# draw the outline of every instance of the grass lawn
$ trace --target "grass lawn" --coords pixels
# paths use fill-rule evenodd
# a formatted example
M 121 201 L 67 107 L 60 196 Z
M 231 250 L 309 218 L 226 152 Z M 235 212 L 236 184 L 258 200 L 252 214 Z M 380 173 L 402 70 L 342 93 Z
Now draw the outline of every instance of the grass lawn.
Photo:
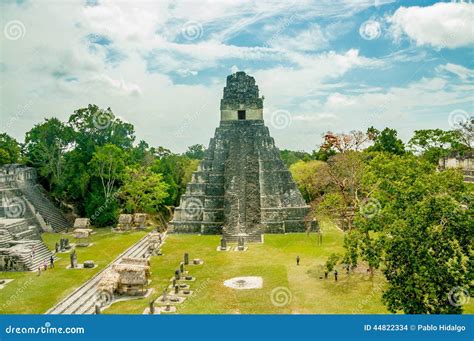
M 338 266 L 339 280 L 335 282 L 332 273 L 327 280 L 319 278 L 324 274 L 323 264 L 332 252 L 343 253 L 343 232 L 326 223 L 323 227 L 324 238 L 323 245 L 317 245 L 315 234 L 265 235 L 265 244 L 250 244 L 247 252 L 216 252 L 221 236 L 169 235 L 163 248 L 164 255 L 151 257 L 153 298 L 159 296 L 168 285 L 185 252 L 189 252 L 191 258 L 202 258 L 205 264 L 187 268 L 197 281 L 189 282 L 194 294 L 177 308 L 180 314 L 314 314 L 389 313 L 381 301 L 382 292 L 386 284 L 380 271 L 372 278 L 362 273 L 348 275 Z M 139 231 L 116 234 L 107 229 L 97 229 L 92 238 L 93 246 L 86 248 L 77 248 L 78 261 L 94 260 L 98 266 L 94 269 L 68 270 L 69 254 L 60 254 L 54 269 L 49 269 L 38 277 L 36 273 L 27 272 L 17 273 L 1 273 L 0 278 L 16 279 L 0 291 L 0 314 L 11 313 L 20 314 L 43 313 L 107 265 L 122 252 L 141 238 L 147 232 Z M 104 310 L 103 314 L 141 314 L 150 301 L 151 297 L 136 300 L 119 302 Z M 263 289 L 237 290 L 223 286 L 223 280 L 241 276 L 261 276 L 263 280 Z M 44 234 L 43 239 L 50 249 L 54 249 L 54 244 L 63 236 L 56 234 Z M 474 303 L 472 299 L 464 308 L 465 313 L 474 313 Z M 298 254 L 301 259 L 300 266 L 296 266 L 295 258 Z
M 251 244 L 246 252 L 216 252 L 220 240 L 220 236 L 169 235 L 163 248 L 164 256 L 151 257 L 153 298 L 159 296 L 168 284 L 183 257 L 183 252 L 190 252 L 190 258 L 202 258 L 205 264 L 196 266 L 190 265 L 188 269 L 191 275 L 197 278 L 195 282 L 191 282 L 191 289 L 196 292 L 182 304 L 177 306 L 179 313 L 190 314 L 286 314 L 299 313 L 303 314 L 372 313 L 388 313 L 381 301 L 381 296 L 385 283 L 382 274 L 378 273 L 372 278 L 363 274 L 346 275 L 342 268 L 338 267 L 339 281 L 335 282 L 332 273 L 327 280 L 319 278 L 324 274 L 323 266 L 329 254 L 342 251 L 343 233 L 330 225 L 325 225 L 323 245 L 317 247 L 315 233 L 308 236 L 304 233 L 281 235 L 265 235 L 265 244 Z M 106 314 L 141 314 L 148 305 L 150 298 L 118 302 L 102 312 Z M 263 289 L 235 290 L 224 286 L 222 281 L 239 276 L 262 276 Z M 300 266 L 296 266 L 295 258 L 298 254 L 301 259 Z M 272 303 L 272 290 L 275 290 L 275 301 L 277 305 Z M 279 289 L 280 295 L 276 294 Z
M 114 233 L 108 228 L 96 229 L 91 238 L 92 246 L 85 248 L 76 248 L 79 264 L 88 259 L 95 261 L 97 267 L 93 269 L 84 269 L 70 270 L 66 269 L 70 262 L 68 253 L 58 253 L 59 260 L 55 263 L 55 267 L 44 272 L 38 277 L 36 272 L 0 272 L 0 278 L 13 279 L 15 280 L 7 284 L 0 292 L 0 314 L 39 314 L 44 313 L 50 308 L 102 269 L 121 253 L 140 239 L 145 235 L 146 231 L 137 231 L 121 233 Z M 75 241 L 72 235 L 48 233 L 43 233 L 43 240 L 50 249 L 54 250 L 55 244 L 62 237 L 70 238 L 71 243 Z

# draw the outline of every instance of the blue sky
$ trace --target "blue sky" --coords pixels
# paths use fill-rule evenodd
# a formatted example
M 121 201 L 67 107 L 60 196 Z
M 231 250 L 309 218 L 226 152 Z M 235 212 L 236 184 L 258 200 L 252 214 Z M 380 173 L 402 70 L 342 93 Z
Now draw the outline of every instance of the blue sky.
M 254 76 L 264 97 L 264 118 L 279 147 L 309 151 L 317 147 L 325 131 L 344 132 L 366 129 L 370 126 L 395 128 L 406 142 L 416 129 L 435 128 L 452 129 L 455 122 L 465 120 L 473 112 L 474 5 L 464 1 L 394 1 L 388 0 L 352 1 L 112 1 L 65 1 L 1 1 L 1 80 L 1 129 L 22 141 L 27 130 L 46 117 L 56 116 L 64 120 L 76 109 L 91 103 L 110 108 L 121 118 L 135 125 L 137 136 L 155 146 L 161 145 L 178 152 L 195 143 L 207 144 L 219 122 L 219 104 L 226 75 L 242 69 Z

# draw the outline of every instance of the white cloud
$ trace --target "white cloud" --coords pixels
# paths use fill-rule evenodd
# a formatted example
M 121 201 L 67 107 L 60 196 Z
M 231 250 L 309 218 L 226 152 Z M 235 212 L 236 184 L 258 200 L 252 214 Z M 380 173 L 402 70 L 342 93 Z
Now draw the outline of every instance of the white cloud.
M 268 43 L 270 46 L 278 48 L 283 50 L 304 51 L 304 52 L 311 51 L 315 51 L 319 50 L 328 46 L 328 39 L 323 31 L 320 26 L 316 24 L 313 24 L 305 30 L 293 35 L 277 35 L 269 40 Z
M 469 80 L 472 71 L 459 65 L 448 63 L 438 69 L 443 77 L 427 78 L 404 88 L 391 88 L 386 91 L 377 86 L 350 83 L 342 77 L 357 69 L 371 70 L 384 68 L 393 61 L 404 62 L 424 59 L 418 53 L 393 55 L 381 60 L 364 56 L 356 46 L 348 43 L 334 51 L 329 44 L 340 35 L 353 27 L 353 16 L 374 5 L 374 1 L 311 1 L 283 2 L 277 5 L 272 1 L 187 1 L 183 2 L 159 1 L 121 2 L 102 0 L 98 6 L 84 7 L 83 1 L 69 1 L 55 4 L 30 2 L 23 6 L 2 5 L 2 28 L 5 20 L 19 20 L 27 27 L 24 38 L 13 41 L 1 37 L 1 116 L 9 122 L 7 132 L 22 140 L 26 131 L 45 117 L 53 115 L 65 120 L 75 109 L 94 103 L 105 108 L 110 106 L 115 113 L 135 126 L 138 139 L 145 139 L 153 146 L 162 145 L 176 151 L 184 151 L 186 146 L 196 143 L 206 144 L 219 122 L 219 102 L 228 70 L 244 69 L 254 76 L 265 98 L 265 116 L 278 108 L 290 111 L 294 121 L 288 130 L 271 131 L 282 148 L 307 149 L 314 148 L 324 130 L 364 129 L 366 114 L 388 103 L 395 103 L 381 113 L 393 118 L 402 113 L 408 117 L 412 106 L 417 110 L 436 108 L 436 104 L 461 106 L 463 97 L 468 99 L 473 87 L 468 83 L 452 86 L 446 75 L 457 74 L 460 80 Z M 202 25 L 202 38 L 188 41 L 182 34 L 183 23 L 194 21 Z M 245 46 L 234 44 L 232 38 L 241 33 L 247 35 L 257 34 L 263 46 Z M 86 38 L 90 35 L 107 38 L 111 45 L 91 51 Z M 115 65 L 106 61 L 109 46 L 115 49 L 126 58 Z M 195 84 L 177 84 L 172 77 L 177 74 Z M 199 84 L 202 71 L 211 71 L 208 83 Z M 331 19 L 333 24 L 320 27 L 318 18 Z M 271 37 L 280 37 L 277 45 L 263 44 Z M 323 46 L 329 46 L 329 51 L 313 53 Z M 248 65 L 265 66 L 250 71 Z M 146 72 L 149 64 L 154 68 L 153 73 Z M 306 20 L 314 24 L 297 25 Z
M 429 45 L 436 48 L 455 48 L 467 46 L 474 44 L 474 32 L 472 24 L 472 20 L 474 16 L 474 5 L 466 3 L 437 3 L 431 6 L 423 7 L 414 6 L 412 7 L 400 7 L 388 20 L 391 25 L 391 29 L 395 38 L 399 39 L 405 35 L 412 40 L 418 45 Z
M 450 63 L 446 63 L 448 64 L 441 65 L 437 67 L 437 71 L 440 72 L 446 71 L 451 73 L 454 74 L 460 78 L 460 79 L 465 80 L 469 78 L 474 77 L 474 70 L 464 67 L 460 65 Z

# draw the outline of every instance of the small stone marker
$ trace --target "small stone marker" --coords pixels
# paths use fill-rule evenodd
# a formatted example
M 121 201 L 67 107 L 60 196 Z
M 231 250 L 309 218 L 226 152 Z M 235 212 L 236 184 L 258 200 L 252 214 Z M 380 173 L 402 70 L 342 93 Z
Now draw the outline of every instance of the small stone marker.
M 223 251 L 227 250 L 227 242 L 225 238 L 223 238 L 225 237 L 221 238 L 220 249 Z
M 188 253 L 184 253 L 184 265 L 188 265 L 189 263 L 189 255 Z
M 75 250 L 73 250 L 70 255 L 70 267 L 72 268 L 76 268 L 77 266 L 77 256 Z
M 84 268 L 94 268 L 95 266 L 95 265 L 94 261 L 90 260 L 86 260 L 85 262 L 84 260 Z
M 149 307 L 149 314 L 154 314 L 155 312 L 154 300 L 152 300 L 151 302 L 150 300 Z
M 95 314 L 99 315 L 100 313 L 101 315 L 101 309 L 99 305 L 97 303 L 95 306 Z
M 179 286 L 177 285 L 174 286 L 175 292 L 175 294 L 178 294 L 179 292 Z
M 184 264 L 182 261 L 180 264 L 180 270 L 179 268 L 180 273 L 184 273 Z
M 179 280 L 181 276 L 180 275 L 180 270 L 179 269 L 175 271 L 175 279 L 178 280 Z
M 75 229 L 88 229 L 90 226 L 90 219 L 88 218 L 76 218 L 73 227 Z
M 241 237 L 239 237 L 238 242 L 238 249 L 239 251 L 243 251 L 245 247 L 244 244 L 244 239 Z
M 162 302 L 165 302 L 167 299 L 167 289 L 166 287 L 163 291 L 162 300 Z

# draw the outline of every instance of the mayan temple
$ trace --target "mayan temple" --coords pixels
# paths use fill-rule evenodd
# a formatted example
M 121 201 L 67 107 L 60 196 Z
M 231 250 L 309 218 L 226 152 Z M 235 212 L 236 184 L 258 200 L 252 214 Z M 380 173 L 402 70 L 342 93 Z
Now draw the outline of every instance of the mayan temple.
M 59 209 L 48 198 L 47 193 L 37 181 L 37 174 L 36 169 L 16 164 L 10 164 L 0 167 L 0 271 L 15 271 L 36 270 L 38 266 L 43 265 L 45 261 L 49 263 L 52 253 L 43 242 L 41 236 L 41 232 L 62 232 L 73 226 Z
M 281 159 L 279 152 L 263 120 L 263 98 L 259 97 L 259 90 L 254 78 L 241 71 L 228 76 L 220 106 L 221 112 L 220 124 L 210 142 L 205 155 L 181 199 L 180 205 L 175 210 L 170 230 L 176 233 L 222 234 L 229 242 L 241 237 L 248 241 L 260 242 L 264 233 L 304 232 L 312 221 L 305 219 L 310 209 L 302 197 L 290 173 Z

